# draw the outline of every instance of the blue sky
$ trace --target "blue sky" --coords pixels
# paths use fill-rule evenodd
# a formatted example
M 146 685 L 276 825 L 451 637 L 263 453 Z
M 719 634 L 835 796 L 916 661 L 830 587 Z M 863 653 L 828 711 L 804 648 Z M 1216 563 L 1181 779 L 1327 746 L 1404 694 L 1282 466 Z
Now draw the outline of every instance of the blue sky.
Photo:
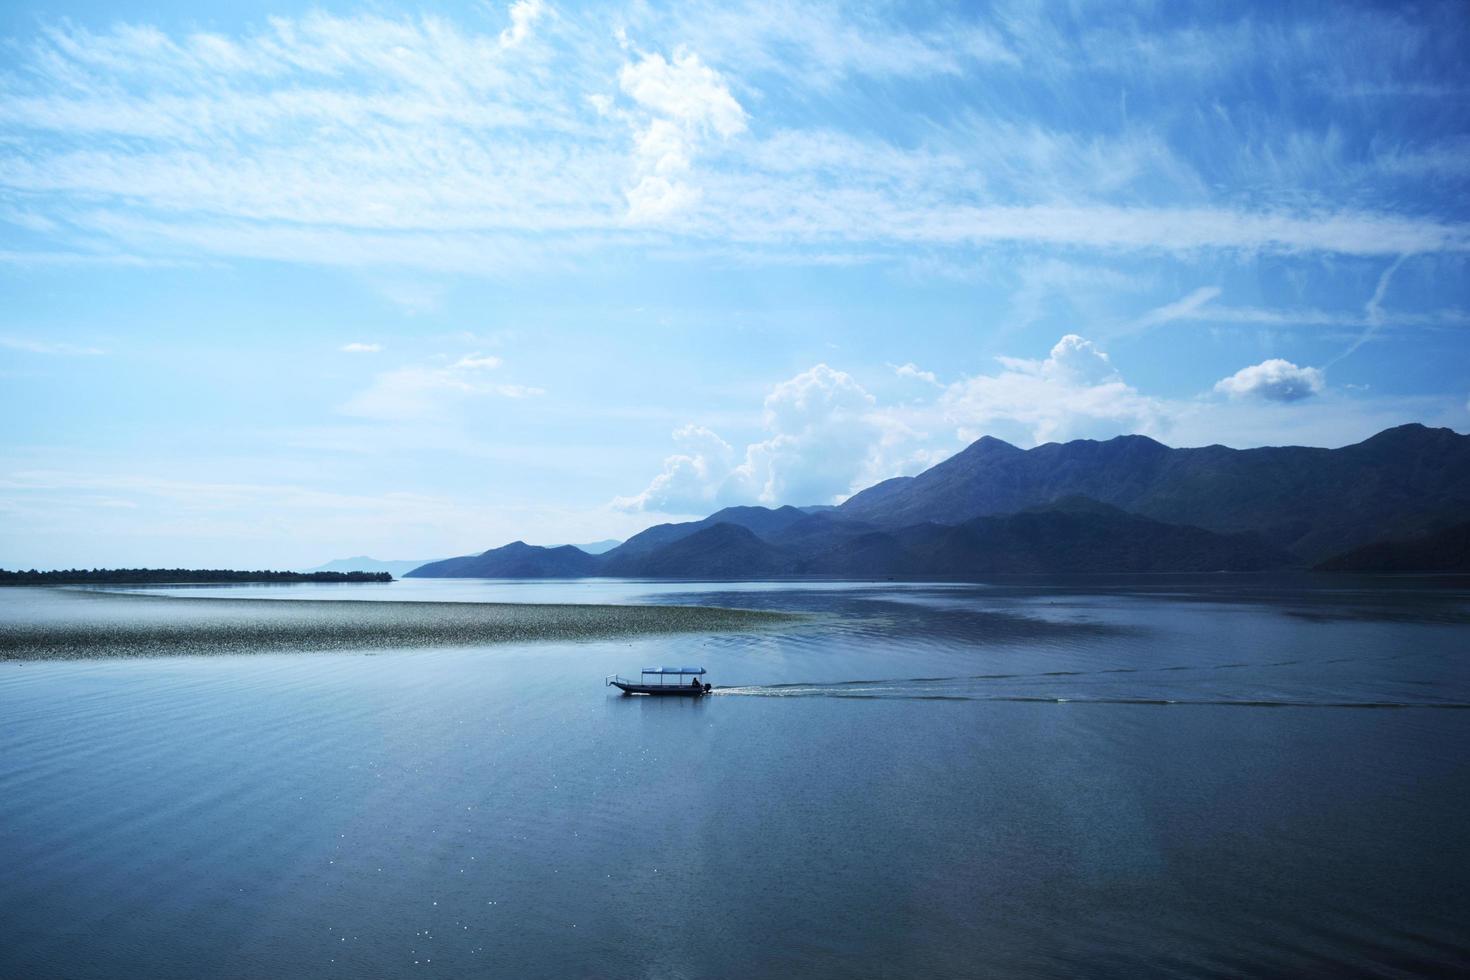
M 428 559 L 499 545 L 594 540 L 733 503 L 827 503 L 887 476 L 916 472 L 986 433 L 1023 445 L 1140 431 L 1173 445 L 1346 444 L 1407 420 L 1470 430 L 1470 311 L 1466 283 L 1470 189 L 1470 9 L 1463 5 L 1006 3 L 983 5 L 747 3 L 515 4 L 51 3 L 0 9 L 0 566 L 136 565 L 302 566 L 349 554 Z

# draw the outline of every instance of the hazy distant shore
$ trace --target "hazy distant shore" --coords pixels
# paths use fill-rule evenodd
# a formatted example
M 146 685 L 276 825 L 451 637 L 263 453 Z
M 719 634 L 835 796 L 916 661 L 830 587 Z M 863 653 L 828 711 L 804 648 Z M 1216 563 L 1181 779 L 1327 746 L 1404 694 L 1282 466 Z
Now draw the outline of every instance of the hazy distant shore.
M 63 616 L 56 607 L 0 624 L 0 660 L 19 661 L 280 652 L 313 652 L 589 640 L 664 634 L 734 632 L 788 625 L 806 618 L 798 614 L 689 606 L 321 601 L 180 597 L 56 590 L 56 601 L 67 607 Z

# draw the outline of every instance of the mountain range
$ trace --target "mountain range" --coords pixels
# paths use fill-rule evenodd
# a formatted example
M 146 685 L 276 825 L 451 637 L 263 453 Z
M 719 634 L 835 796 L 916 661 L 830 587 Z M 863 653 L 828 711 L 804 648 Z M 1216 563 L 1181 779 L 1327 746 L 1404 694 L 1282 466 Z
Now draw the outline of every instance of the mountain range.
M 593 576 L 700 578 L 840 577 L 965 579 L 996 573 L 1091 572 L 1246 571 L 1332 565 L 1335 556 L 1378 542 L 1421 536 L 1421 552 L 1470 512 L 1470 435 L 1406 424 L 1340 450 L 1283 446 L 1239 451 L 1220 446 L 1176 450 L 1143 436 L 1046 444 L 1027 451 L 988 436 L 917 476 L 886 480 L 833 507 L 729 507 L 699 521 L 652 526 L 600 556 L 572 546 L 542 548 L 518 542 L 475 555 L 426 564 L 407 574 L 413 577 L 567 578 Z M 1372 567 L 1374 551 L 1356 562 Z
M 1338 449 L 1279 447 L 1239 450 L 1218 446 L 1174 450 L 1144 436 L 1125 436 L 1102 442 L 1083 440 L 1022 450 L 992 438 L 983 438 L 955 456 L 916 476 L 891 479 L 852 496 L 839 509 L 843 515 L 892 528 L 922 522 L 960 523 L 972 517 L 1014 512 L 1065 496 L 1082 495 L 1158 521 L 1196 526 L 1218 532 L 1258 532 L 1309 563 L 1382 538 L 1412 536 L 1470 514 L 1470 436 L 1414 424 L 1388 429 L 1363 442 Z

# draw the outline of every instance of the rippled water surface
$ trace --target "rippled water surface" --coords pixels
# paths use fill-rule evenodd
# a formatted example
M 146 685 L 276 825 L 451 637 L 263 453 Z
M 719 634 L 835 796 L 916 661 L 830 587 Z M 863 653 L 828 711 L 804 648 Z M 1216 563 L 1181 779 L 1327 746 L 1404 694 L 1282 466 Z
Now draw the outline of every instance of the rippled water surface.
M 515 977 L 1439 975 L 1470 969 L 1470 588 L 1463 579 L 1151 578 L 936 585 L 417 581 L 378 585 L 158 589 L 150 596 L 0 588 L 0 657 L 19 655 L 19 637 L 66 632 L 73 660 L 0 660 L 0 977 L 501 975 Z M 550 610 L 525 632 L 481 626 L 502 613 L 463 604 L 508 602 L 715 607 L 812 614 L 778 622 L 676 610 L 599 614 Z M 703 663 L 717 695 L 699 700 L 620 697 L 601 679 L 657 663 Z M 116 633 L 142 643 L 158 628 L 157 656 L 112 657 Z M 364 609 L 342 600 L 457 604 Z

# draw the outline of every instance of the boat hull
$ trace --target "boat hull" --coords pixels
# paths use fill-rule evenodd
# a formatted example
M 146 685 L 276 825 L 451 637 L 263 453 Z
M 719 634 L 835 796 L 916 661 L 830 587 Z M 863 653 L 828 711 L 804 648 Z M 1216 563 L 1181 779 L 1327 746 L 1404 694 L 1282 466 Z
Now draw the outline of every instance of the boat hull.
M 667 696 L 700 697 L 706 693 L 703 686 L 685 685 L 649 685 L 635 684 L 618 681 L 611 681 L 612 685 L 617 687 L 626 694 L 644 694 L 654 696 Z

